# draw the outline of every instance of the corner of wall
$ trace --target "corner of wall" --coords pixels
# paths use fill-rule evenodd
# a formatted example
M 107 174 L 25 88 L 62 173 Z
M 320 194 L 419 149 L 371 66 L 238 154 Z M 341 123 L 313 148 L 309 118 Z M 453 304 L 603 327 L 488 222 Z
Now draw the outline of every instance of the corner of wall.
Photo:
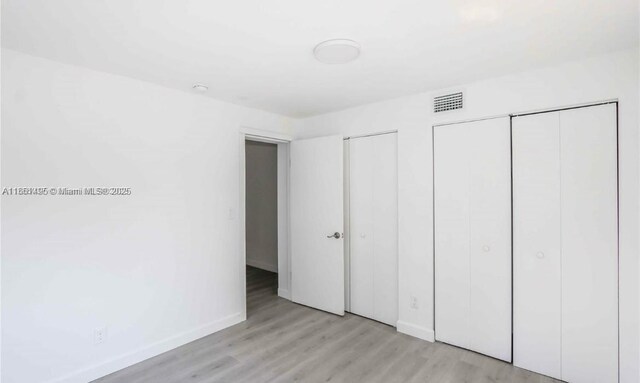
M 246 264 L 249 266 L 268 271 L 276 273 L 278 273 L 278 266 L 277 264 L 273 264 L 259 260 L 248 258 L 246 260 Z
M 161 354 L 239 323 L 245 320 L 242 313 L 238 312 L 207 324 L 171 337 L 165 339 L 125 354 L 120 355 L 103 362 L 50 381 L 47 383 L 81 383 L 91 381 L 146 360 Z
M 435 342 L 435 333 L 433 329 L 428 328 L 403 321 L 397 321 L 397 331 L 401 333 L 415 337 L 424 340 L 431 342 Z
M 278 296 L 285 299 L 290 300 L 291 300 L 290 291 L 286 289 L 280 288 L 278 288 Z

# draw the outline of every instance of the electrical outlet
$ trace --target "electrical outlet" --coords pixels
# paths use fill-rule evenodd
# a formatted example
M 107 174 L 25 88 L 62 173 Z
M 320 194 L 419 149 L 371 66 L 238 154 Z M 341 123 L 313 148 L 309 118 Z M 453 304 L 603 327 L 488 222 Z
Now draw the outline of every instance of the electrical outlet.
M 106 342 L 107 336 L 107 326 L 99 328 L 94 329 L 93 336 L 93 340 L 96 345 Z
M 410 308 L 413 309 L 418 309 L 418 301 L 416 297 L 414 296 L 410 296 Z

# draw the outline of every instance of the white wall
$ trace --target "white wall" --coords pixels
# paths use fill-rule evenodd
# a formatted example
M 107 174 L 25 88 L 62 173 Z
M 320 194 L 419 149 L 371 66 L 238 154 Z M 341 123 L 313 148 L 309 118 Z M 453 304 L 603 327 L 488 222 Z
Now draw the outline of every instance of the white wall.
M 240 152 L 239 126 L 290 133 L 290 121 L 286 118 L 123 77 L 97 72 L 2 50 L 2 187 L 34 186 L 57 187 L 127 186 L 133 188 L 133 195 L 117 197 L 2 196 L 2 379 L 4 383 L 43 382 L 57 380 L 82 383 L 242 320 L 244 263 L 241 259 L 238 221 Z M 107 342 L 93 345 L 93 329 L 107 326 Z
M 247 265 L 274 272 L 278 272 L 278 189 L 277 180 L 278 166 L 277 162 L 278 156 L 278 146 L 270 143 L 247 141 L 245 146 L 246 164 L 246 243 L 246 259 Z
M 397 129 L 399 133 L 399 315 L 398 330 L 427 339 L 433 339 L 433 291 L 432 178 L 431 126 L 437 123 L 484 117 L 619 98 L 620 214 L 620 315 L 621 382 L 635 383 L 639 381 L 638 277 L 639 273 L 638 250 L 638 175 L 638 50 L 634 49 L 562 65 L 482 81 L 453 88 L 465 90 L 466 107 L 463 111 L 446 113 L 436 116 L 431 113 L 431 98 L 444 91 L 431 92 L 363 106 L 301 120 L 294 122 L 296 137 L 303 138 L 334 134 L 353 135 Z M 411 309 L 409 305 L 411 295 L 418 299 L 418 309 Z

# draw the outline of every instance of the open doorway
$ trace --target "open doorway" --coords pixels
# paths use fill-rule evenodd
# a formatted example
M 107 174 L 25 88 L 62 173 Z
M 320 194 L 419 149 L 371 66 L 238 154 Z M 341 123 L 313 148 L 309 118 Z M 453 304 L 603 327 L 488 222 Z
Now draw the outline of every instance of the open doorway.
M 267 307 L 280 297 L 289 299 L 289 263 L 288 202 L 289 142 L 246 134 L 243 137 L 243 169 L 244 193 L 242 200 L 244 209 L 244 221 L 243 230 L 245 254 L 243 268 L 246 293 L 246 312 L 248 318 L 259 311 L 261 307 Z
M 268 303 L 277 297 L 278 279 L 278 221 L 277 154 L 278 144 L 246 140 L 245 145 L 245 223 L 246 252 L 247 314 L 250 315 L 261 305 Z
M 344 315 L 344 239 L 343 172 L 343 136 L 335 135 L 294 141 L 287 135 L 248 128 L 242 128 L 240 132 L 240 227 L 241 245 L 239 270 L 245 320 L 251 318 L 252 302 L 247 302 L 247 277 L 246 268 L 247 262 L 246 219 L 253 219 L 246 213 L 247 171 L 246 140 L 277 144 L 277 177 L 278 181 L 277 204 L 278 249 L 277 296 L 273 296 L 273 288 L 262 290 L 276 300 L 280 297 L 307 306 L 339 315 Z

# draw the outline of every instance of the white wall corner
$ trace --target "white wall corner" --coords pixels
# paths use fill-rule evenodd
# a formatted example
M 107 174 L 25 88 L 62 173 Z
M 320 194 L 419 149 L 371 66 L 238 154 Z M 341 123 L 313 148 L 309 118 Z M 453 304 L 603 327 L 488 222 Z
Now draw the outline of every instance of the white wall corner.
M 133 365 L 151 358 L 229 327 L 241 322 L 245 320 L 243 313 L 238 312 L 196 328 L 173 336 L 157 342 L 118 356 L 98 364 L 89 367 L 85 369 L 75 371 L 65 376 L 51 380 L 47 383 L 82 383 L 94 380 Z
M 278 288 L 278 296 L 285 299 L 290 300 L 291 300 L 290 294 L 289 290 L 281 288 Z
M 264 261 L 247 258 L 246 263 L 249 266 L 276 273 L 278 272 L 278 266 Z
M 398 321 L 396 327 L 398 332 L 431 342 L 435 342 L 435 335 L 434 330 L 426 327 L 420 326 L 402 321 Z

